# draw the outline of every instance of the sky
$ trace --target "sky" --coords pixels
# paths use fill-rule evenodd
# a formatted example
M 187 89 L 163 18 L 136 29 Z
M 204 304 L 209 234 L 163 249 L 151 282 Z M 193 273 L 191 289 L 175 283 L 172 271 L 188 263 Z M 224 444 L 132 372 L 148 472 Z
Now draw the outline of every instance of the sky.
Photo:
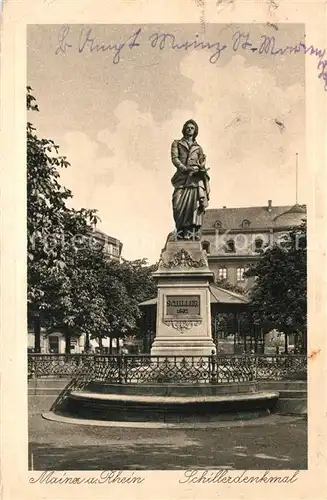
M 40 111 L 28 117 L 37 129 L 38 136 L 52 139 L 59 145 L 61 154 L 66 156 L 71 166 L 61 174 L 61 182 L 73 192 L 72 206 L 98 209 L 101 220 L 97 228 L 123 241 L 123 257 L 131 260 L 145 257 L 151 262 L 157 262 L 168 233 L 174 228 L 171 205 L 172 189 L 170 180 L 176 168 L 171 164 L 170 151 L 172 140 L 180 138 L 183 123 L 192 117 L 199 125 L 198 141 L 206 154 L 211 180 L 210 208 L 266 205 L 269 198 L 276 205 L 291 205 L 295 203 L 295 157 L 299 154 L 299 203 L 306 203 L 305 130 L 305 59 L 303 54 L 267 55 L 244 49 L 232 50 L 236 32 L 249 33 L 251 42 L 258 47 L 262 36 L 275 36 L 277 48 L 303 41 L 303 25 L 279 25 L 278 31 L 264 25 L 205 25 L 185 25 L 71 25 L 66 32 L 66 38 L 62 40 L 63 27 L 58 25 L 32 25 L 28 26 L 27 55 L 27 85 L 32 86 Z M 176 43 L 196 39 L 227 46 L 213 64 L 209 60 L 215 49 L 175 50 L 151 46 L 150 39 L 156 33 L 174 34 Z M 80 51 L 87 37 L 97 44 L 127 43 L 120 52 L 120 61 L 114 64 L 115 51 L 90 51 L 91 41 Z M 140 45 L 131 49 L 126 45 L 133 40 Z M 141 28 L 138 38 L 132 37 Z

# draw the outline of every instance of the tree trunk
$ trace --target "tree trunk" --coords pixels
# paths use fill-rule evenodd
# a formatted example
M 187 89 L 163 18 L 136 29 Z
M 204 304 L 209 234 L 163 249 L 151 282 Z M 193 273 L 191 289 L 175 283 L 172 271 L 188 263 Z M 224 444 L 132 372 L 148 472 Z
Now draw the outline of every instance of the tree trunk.
M 142 350 L 143 352 L 147 352 L 148 335 L 148 333 L 146 330 L 142 338 Z
M 307 352 L 307 330 L 305 329 L 302 334 L 301 337 L 302 342 L 301 343 L 301 352 L 304 354 L 308 353 Z
M 90 348 L 90 337 L 88 332 L 86 333 L 85 342 L 85 348 L 84 346 L 85 352 L 89 352 Z
M 284 353 L 287 354 L 288 354 L 288 335 L 285 333 L 284 332 L 285 338 Z
M 112 355 L 112 348 L 113 350 L 112 343 L 113 339 L 111 335 L 109 338 L 109 354 Z
M 119 338 L 117 335 L 116 340 L 116 344 L 117 354 L 121 353 L 120 352 L 119 339 Z
M 266 353 L 265 352 L 265 335 L 262 328 L 260 330 L 261 341 L 262 347 L 262 354 Z
M 98 337 L 99 345 L 99 349 L 102 354 L 103 348 L 102 337 Z
M 71 350 L 70 337 L 70 335 L 67 331 L 65 334 L 65 354 L 70 354 Z
M 252 332 L 254 339 L 254 351 L 256 355 L 258 352 L 258 343 L 257 334 L 257 330 L 253 315 L 251 316 L 252 328 Z
M 237 314 L 235 311 L 233 314 L 233 324 L 234 342 L 234 353 L 236 353 L 237 338 Z
M 34 319 L 34 352 L 36 353 L 40 353 L 41 351 L 41 326 L 40 317 L 38 316 L 37 315 Z

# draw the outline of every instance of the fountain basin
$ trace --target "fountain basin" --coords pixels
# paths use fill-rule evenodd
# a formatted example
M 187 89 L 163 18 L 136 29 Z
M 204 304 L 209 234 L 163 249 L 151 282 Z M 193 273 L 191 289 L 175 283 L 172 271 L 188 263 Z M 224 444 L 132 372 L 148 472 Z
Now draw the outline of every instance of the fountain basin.
M 165 395 L 126 394 L 91 392 L 86 390 L 73 391 L 68 395 L 63 408 L 56 410 L 63 414 L 73 417 L 97 420 L 120 421 L 145 421 L 168 422 L 197 422 L 221 420 L 230 420 L 256 418 L 260 416 L 267 416 L 276 409 L 279 393 L 275 391 L 263 391 L 242 393 L 206 395 L 202 394 L 165 396 Z

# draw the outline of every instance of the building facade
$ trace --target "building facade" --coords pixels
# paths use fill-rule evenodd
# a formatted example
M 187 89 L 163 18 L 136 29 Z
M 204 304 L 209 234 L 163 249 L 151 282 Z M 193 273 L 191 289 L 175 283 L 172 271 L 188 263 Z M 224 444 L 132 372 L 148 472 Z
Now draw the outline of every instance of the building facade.
M 65 354 L 65 344 L 66 346 L 65 336 L 60 332 L 56 332 L 48 333 L 42 330 L 41 334 L 40 343 L 41 350 L 39 351 L 43 354 Z M 70 352 L 74 354 L 80 354 L 84 352 L 85 344 L 85 334 L 71 336 L 70 342 Z M 28 352 L 34 352 L 35 340 L 35 335 L 33 331 L 29 329 L 28 334 Z
M 43 354 L 66 354 L 66 343 L 64 334 L 60 332 L 53 332 L 49 334 L 44 329 L 41 333 L 41 348 L 40 352 Z M 70 339 L 70 354 L 82 354 L 86 352 L 86 333 L 82 333 L 79 335 L 73 335 Z M 34 352 L 35 340 L 35 335 L 33 331 L 29 329 L 28 334 L 28 352 Z M 91 339 L 88 352 L 95 353 L 99 352 L 99 343 L 97 339 Z M 112 353 L 116 354 L 123 348 L 123 340 L 119 340 L 119 348 L 117 348 L 117 341 L 114 337 L 112 340 Z M 109 338 L 102 338 L 102 348 L 100 352 L 109 353 Z
M 95 228 L 94 228 L 86 239 L 87 244 L 92 245 L 93 248 L 103 248 L 104 251 L 108 258 L 120 262 L 123 245 L 121 241 Z M 65 344 L 66 346 L 65 336 L 60 332 L 53 332 L 49 334 L 45 331 L 41 331 L 40 342 L 40 352 L 45 354 L 54 353 L 61 354 L 65 353 Z M 85 349 L 86 336 L 83 332 L 82 334 L 70 337 L 70 352 L 77 354 L 83 353 Z M 27 347 L 30 352 L 34 351 L 35 345 L 35 335 L 32 329 L 28 328 L 28 342 Z M 91 343 L 91 348 L 95 351 L 98 347 L 97 342 L 92 340 Z M 114 346 L 116 348 L 115 343 Z
M 109 258 L 120 261 L 121 259 L 121 255 L 123 246 L 122 242 L 115 238 L 95 228 L 92 233 L 92 237 L 95 241 L 95 244 L 103 245 L 104 251 Z
M 202 233 L 202 245 L 207 251 L 210 270 L 214 272 L 216 280 L 226 280 L 232 285 L 247 290 L 251 288 L 254 278 L 245 278 L 244 274 L 251 264 L 255 264 L 260 259 L 263 252 L 268 248 L 276 243 L 283 241 L 293 227 L 299 226 L 306 216 L 306 206 L 297 204 L 293 206 L 274 206 L 270 199 L 266 206 L 257 207 L 208 209 L 205 215 Z

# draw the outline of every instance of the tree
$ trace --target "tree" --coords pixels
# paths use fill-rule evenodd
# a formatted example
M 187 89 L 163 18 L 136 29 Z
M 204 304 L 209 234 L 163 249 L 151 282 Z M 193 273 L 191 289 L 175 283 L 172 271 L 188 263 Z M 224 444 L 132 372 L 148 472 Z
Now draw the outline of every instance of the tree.
M 149 266 L 144 258 L 139 260 L 131 261 L 124 260 L 120 263 L 112 260 L 108 261 L 102 277 L 101 286 L 104 294 L 107 298 L 107 307 L 108 329 L 105 335 L 110 338 L 110 347 L 112 344 L 112 338 L 117 338 L 117 344 L 119 339 L 128 335 L 141 335 L 139 321 L 142 314 L 139 305 L 143 301 L 153 297 L 156 293 L 156 284 L 151 274 L 157 269 L 156 265 Z
M 27 126 L 27 230 L 28 249 L 28 313 L 29 323 L 33 325 L 35 336 L 35 351 L 40 353 L 40 338 L 41 326 L 49 326 L 58 311 L 58 297 L 63 295 L 64 286 L 67 279 L 66 270 L 71 263 L 75 251 L 73 237 L 78 236 L 87 236 L 92 226 L 97 220 L 96 211 L 83 209 L 79 210 L 67 208 L 66 201 L 73 196 L 71 191 L 61 186 L 59 180 L 61 168 L 67 168 L 69 164 L 66 158 L 59 155 L 58 146 L 51 140 L 39 138 L 33 125 L 28 121 Z M 27 111 L 39 111 L 35 98 L 32 94 L 32 89 L 27 86 Z
M 288 236 L 279 243 L 268 249 L 264 252 L 260 261 L 249 269 L 245 275 L 255 277 L 254 285 L 250 293 L 255 320 L 259 323 L 266 325 L 266 330 L 276 328 L 285 334 L 287 352 L 287 337 L 288 333 L 294 333 L 302 344 L 302 350 L 306 349 L 307 297 L 307 276 L 306 223 L 304 220 L 301 225 L 291 230 Z

